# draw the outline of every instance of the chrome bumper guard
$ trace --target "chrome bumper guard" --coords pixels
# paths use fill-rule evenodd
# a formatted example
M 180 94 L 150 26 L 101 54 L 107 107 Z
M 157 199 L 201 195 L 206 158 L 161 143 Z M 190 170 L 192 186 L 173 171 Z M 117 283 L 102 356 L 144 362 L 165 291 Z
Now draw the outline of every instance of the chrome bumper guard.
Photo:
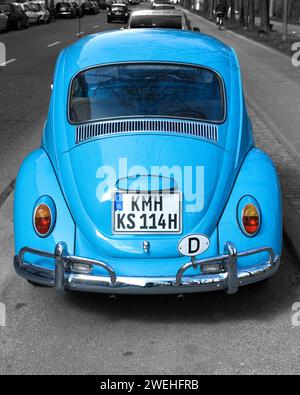
M 14 265 L 17 273 L 28 280 L 43 285 L 53 287 L 58 290 L 67 290 L 116 294 L 120 293 L 183 293 L 222 290 L 226 290 L 228 294 L 235 294 L 240 286 L 246 285 L 262 281 L 272 276 L 278 271 L 280 264 L 280 257 L 275 255 L 272 248 L 266 247 L 239 253 L 233 243 L 227 242 L 224 249 L 224 255 L 198 260 L 193 259 L 178 270 L 176 277 L 117 277 L 114 269 L 104 262 L 75 256 L 68 254 L 66 244 L 61 242 L 56 245 L 54 253 L 47 252 L 27 247 L 23 248 L 15 258 Z M 237 259 L 266 252 L 269 256 L 268 261 L 246 269 L 238 269 Z M 54 259 L 55 263 L 55 270 L 48 269 L 25 262 L 25 254 L 32 254 L 42 257 Z M 103 267 L 107 272 L 109 276 L 98 276 L 90 274 L 79 273 L 73 270 L 74 264 Z M 206 270 L 210 265 L 219 265 L 220 270 L 216 273 L 210 274 L 203 273 L 204 266 Z M 192 268 L 199 268 L 203 271 L 197 275 L 184 276 L 185 272 Z

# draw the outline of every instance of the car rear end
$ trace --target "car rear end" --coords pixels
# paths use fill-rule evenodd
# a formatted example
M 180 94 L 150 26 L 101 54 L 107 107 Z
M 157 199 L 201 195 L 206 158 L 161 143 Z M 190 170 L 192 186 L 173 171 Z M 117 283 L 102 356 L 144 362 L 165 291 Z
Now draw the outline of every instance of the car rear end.
M 19 274 L 31 281 L 67 290 L 114 293 L 183 293 L 219 290 L 235 293 L 240 286 L 262 281 L 275 274 L 279 267 L 282 239 L 280 188 L 276 171 L 270 159 L 253 145 L 251 126 L 246 112 L 238 63 L 233 52 L 217 40 L 190 32 L 162 29 L 125 31 L 88 37 L 63 52 L 56 69 L 52 99 L 41 149 L 33 153 L 25 162 L 18 177 L 15 198 L 15 268 Z M 110 52 L 112 43 L 118 46 L 119 51 Z
M 70 4 L 68 3 L 58 3 L 56 6 L 56 16 L 60 18 L 71 18 L 72 16 L 72 9 Z
M 127 23 L 129 18 L 129 12 L 127 6 L 123 4 L 112 4 L 109 9 L 107 15 L 107 20 L 109 23 L 113 21 L 119 21 Z
M 186 25 L 184 15 L 181 11 L 165 10 L 145 10 L 141 11 L 136 11 L 132 13 L 129 22 L 128 27 L 129 29 L 144 28 L 158 28 L 171 29 L 186 30 Z

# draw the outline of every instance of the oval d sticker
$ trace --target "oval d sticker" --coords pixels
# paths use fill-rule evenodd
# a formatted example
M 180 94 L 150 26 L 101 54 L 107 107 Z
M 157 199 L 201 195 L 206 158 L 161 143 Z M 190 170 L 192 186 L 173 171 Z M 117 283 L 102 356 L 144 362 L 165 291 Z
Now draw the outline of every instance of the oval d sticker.
M 182 255 L 191 257 L 202 254 L 203 253 L 208 249 L 210 245 L 210 241 L 209 240 L 205 235 L 198 234 L 195 234 L 187 236 L 180 241 L 178 245 L 178 250 Z

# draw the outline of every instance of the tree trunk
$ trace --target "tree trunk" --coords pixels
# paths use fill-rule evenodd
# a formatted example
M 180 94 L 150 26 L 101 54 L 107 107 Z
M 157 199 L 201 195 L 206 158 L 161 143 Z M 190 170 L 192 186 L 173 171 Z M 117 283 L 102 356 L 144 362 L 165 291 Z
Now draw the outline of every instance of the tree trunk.
M 236 4 L 235 0 L 230 0 L 230 6 L 231 10 L 230 15 L 231 21 L 235 21 L 235 7 L 236 9 L 235 5 L 236 6 L 235 2 Z
M 248 30 L 249 26 L 249 0 L 244 0 L 245 17 L 244 25 Z
M 245 15 L 244 0 L 240 0 L 240 16 L 239 21 L 241 25 L 244 25 L 245 19 Z
M 283 3 L 283 37 L 283 41 L 285 42 L 287 41 L 288 33 L 288 0 L 284 0 Z
M 265 33 L 269 33 L 270 31 L 270 14 L 269 16 L 270 8 L 270 0 L 261 0 L 260 15 L 261 13 L 261 31 Z
M 255 1 L 253 0 L 249 0 L 249 28 L 252 30 L 254 30 L 255 26 Z
M 210 0 L 209 5 L 209 19 L 212 20 L 213 18 L 214 4 L 214 0 Z

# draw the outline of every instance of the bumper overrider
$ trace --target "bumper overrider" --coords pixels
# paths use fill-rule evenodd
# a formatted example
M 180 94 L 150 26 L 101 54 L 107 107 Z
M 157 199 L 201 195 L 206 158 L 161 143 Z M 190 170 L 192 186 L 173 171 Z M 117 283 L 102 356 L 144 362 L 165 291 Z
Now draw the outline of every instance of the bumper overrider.
M 231 242 L 226 242 L 223 255 L 213 257 L 200 260 L 193 259 L 179 268 L 176 277 L 118 277 L 115 270 L 106 263 L 96 260 L 75 256 L 69 254 L 65 243 L 61 242 L 56 245 L 54 253 L 39 250 L 26 247 L 20 250 L 19 255 L 15 256 L 14 263 L 16 272 L 29 281 L 54 288 L 58 290 L 119 294 L 174 294 L 226 290 L 228 294 L 235 294 L 239 287 L 251 284 L 265 280 L 272 276 L 278 271 L 280 264 L 280 257 L 275 255 L 273 249 L 269 247 L 265 247 L 238 253 L 235 245 Z M 252 267 L 240 269 L 237 263 L 238 259 L 266 252 L 269 257 L 267 261 Z M 55 265 L 54 270 L 31 264 L 25 261 L 26 254 L 33 254 L 40 257 L 54 259 Z M 74 270 L 75 265 L 97 266 L 107 270 L 107 276 L 97 276 L 90 273 L 80 273 Z M 204 274 L 202 268 L 207 268 L 211 265 L 219 265 L 220 272 L 212 274 Z M 200 268 L 202 272 L 197 275 L 185 275 L 186 270 Z

